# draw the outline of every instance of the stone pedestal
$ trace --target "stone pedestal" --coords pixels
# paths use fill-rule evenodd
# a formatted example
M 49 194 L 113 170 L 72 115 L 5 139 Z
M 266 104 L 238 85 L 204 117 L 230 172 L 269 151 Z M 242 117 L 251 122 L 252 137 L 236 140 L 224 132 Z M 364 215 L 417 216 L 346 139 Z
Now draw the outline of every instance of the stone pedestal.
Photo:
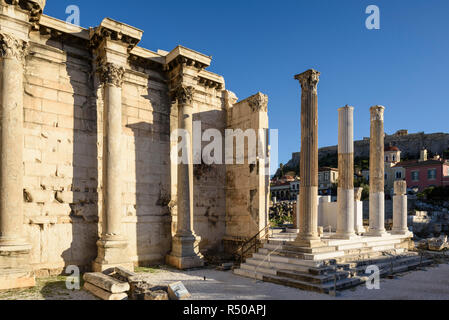
M 202 256 L 199 252 L 199 246 L 200 238 L 196 236 L 193 230 L 193 157 L 192 138 L 193 116 L 193 102 L 194 88 L 189 86 L 180 86 L 176 91 L 175 96 L 178 106 L 178 127 L 183 131 L 179 132 L 183 135 L 183 141 L 187 145 L 183 150 L 188 153 L 182 156 L 182 160 L 178 167 L 178 176 L 177 203 L 178 209 L 177 232 L 172 241 L 172 251 L 166 258 L 167 263 L 179 269 L 185 269 L 204 266 Z
M 346 106 L 339 109 L 339 133 L 338 156 L 339 177 L 338 182 L 338 196 L 337 231 L 333 238 L 346 239 L 350 239 L 356 237 L 354 229 L 354 156 L 353 127 L 353 115 L 354 107 Z
M 300 185 L 299 204 L 300 208 L 299 221 L 299 232 L 298 237 L 294 243 L 299 246 L 319 246 L 321 242 L 318 233 L 318 135 L 318 114 L 317 87 L 319 80 L 320 73 L 314 70 L 309 70 L 296 76 L 295 79 L 299 80 L 302 89 L 301 102 L 301 144 L 300 167 L 300 174 L 301 180 Z
M 199 251 L 199 243 L 202 238 L 195 236 L 180 236 L 176 235 L 172 240 L 172 250 L 170 254 L 166 257 L 167 264 L 171 265 L 177 268 L 182 270 L 192 268 L 205 266 L 204 265 L 203 257 Z
M 393 207 L 393 223 L 392 234 L 411 235 L 411 233 L 408 229 L 408 221 L 407 194 L 406 196 L 407 185 L 406 181 L 395 181 L 394 186 Z
M 370 156 L 370 181 L 369 212 L 369 229 L 366 235 L 371 236 L 382 236 L 387 235 L 385 228 L 385 197 L 384 192 L 385 178 L 384 155 L 384 112 L 385 108 L 382 106 L 374 106 L 370 108 L 371 120 Z

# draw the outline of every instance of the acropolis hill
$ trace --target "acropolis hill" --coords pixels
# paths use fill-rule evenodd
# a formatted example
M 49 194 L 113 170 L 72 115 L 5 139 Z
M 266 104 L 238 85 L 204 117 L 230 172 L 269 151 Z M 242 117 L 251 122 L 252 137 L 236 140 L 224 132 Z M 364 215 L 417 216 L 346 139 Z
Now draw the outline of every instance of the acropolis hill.
M 448 150 L 449 146 L 449 133 L 433 133 L 427 134 L 423 132 L 408 134 L 408 130 L 400 130 L 394 134 L 385 136 L 385 143 L 386 145 L 390 144 L 398 147 L 401 151 L 402 156 L 408 158 L 419 158 L 420 149 L 426 148 L 430 153 L 442 155 L 444 151 Z M 361 157 L 365 158 L 369 157 L 369 152 L 370 142 L 369 138 L 365 138 L 362 140 L 354 141 L 354 157 Z M 337 146 L 331 146 L 327 147 L 319 148 L 319 157 L 320 159 L 329 155 L 337 154 Z M 292 154 L 292 158 L 285 166 L 289 168 L 296 168 L 299 164 L 300 152 L 296 152 Z

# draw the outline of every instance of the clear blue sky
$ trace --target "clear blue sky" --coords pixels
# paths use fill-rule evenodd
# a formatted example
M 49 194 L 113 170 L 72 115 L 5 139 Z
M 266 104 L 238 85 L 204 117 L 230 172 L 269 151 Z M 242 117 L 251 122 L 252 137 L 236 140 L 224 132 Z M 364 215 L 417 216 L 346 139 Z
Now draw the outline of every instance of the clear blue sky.
M 266 1 L 258 0 L 214 1 L 90 0 L 48 0 L 44 13 L 65 20 L 67 16 L 64 9 L 71 4 L 77 4 L 81 11 L 81 27 L 97 26 L 104 17 L 110 17 L 144 30 L 144 35 L 140 45 L 151 50 L 172 50 L 178 43 L 214 57 L 209 71 L 224 75 L 228 89 L 234 91 L 241 100 L 259 91 L 270 95 L 269 107 L 270 127 L 279 129 L 279 162 L 287 163 L 292 153 L 300 150 L 300 85 L 292 76 L 313 67 L 322 73 L 319 88 L 319 147 L 337 144 L 337 109 L 347 104 L 355 106 L 355 139 L 369 136 L 369 107 L 378 104 L 386 106 L 385 129 L 390 134 L 399 129 L 407 129 L 412 132 L 449 132 L 449 0 L 366 0 Z M 373 4 L 380 8 L 381 30 L 366 30 L 366 7 Z

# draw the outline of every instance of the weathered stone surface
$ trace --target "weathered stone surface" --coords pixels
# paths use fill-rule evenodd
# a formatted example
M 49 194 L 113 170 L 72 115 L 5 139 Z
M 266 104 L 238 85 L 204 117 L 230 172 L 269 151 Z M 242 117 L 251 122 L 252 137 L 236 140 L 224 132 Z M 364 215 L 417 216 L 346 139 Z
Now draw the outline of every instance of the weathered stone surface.
M 167 292 L 160 290 L 156 291 L 152 291 L 145 293 L 145 297 L 144 300 L 169 300 L 169 298 Z
M 185 300 L 191 297 L 191 295 L 185 287 L 182 282 L 175 282 L 177 283 L 173 283 L 168 286 L 168 294 L 171 300 Z
M 309 241 L 311 247 L 319 244 L 318 227 L 318 128 L 318 107 L 317 86 L 319 81 L 320 73 L 314 70 L 309 70 L 296 76 L 295 79 L 299 80 L 302 89 L 301 100 L 301 150 L 300 173 L 301 179 L 299 199 L 300 212 L 299 219 L 299 232 L 297 240 L 299 246 L 305 244 L 306 246 Z
M 113 293 L 106 291 L 101 288 L 94 285 L 88 282 L 86 282 L 85 281 L 83 289 L 93 294 L 99 298 L 103 300 L 127 300 L 129 296 L 125 293 Z
M 126 282 L 122 282 L 115 279 L 102 273 L 85 273 L 83 277 L 84 280 L 111 293 L 120 293 L 125 292 L 130 290 L 130 285 Z

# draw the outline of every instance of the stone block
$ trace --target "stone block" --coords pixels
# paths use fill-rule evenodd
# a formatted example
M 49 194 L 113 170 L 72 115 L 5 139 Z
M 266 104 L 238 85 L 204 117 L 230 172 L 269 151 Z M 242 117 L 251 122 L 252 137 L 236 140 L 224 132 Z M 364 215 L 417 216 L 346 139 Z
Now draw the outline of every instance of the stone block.
M 83 279 L 87 282 L 98 287 L 111 293 L 120 293 L 125 292 L 130 290 L 129 283 L 119 281 L 113 278 L 102 273 L 96 272 L 98 273 L 88 273 L 84 274 Z
M 185 300 L 191 297 L 191 295 L 185 287 L 182 282 L 177 282 L 170 284 L 168 287 L 168 294 L 171 300 Z
M 125 293 L 111 293 L 100 288 L 88 282 L 85 282 L 83 288 L 97 297 L 103 300 L 127 300 L 129 296 Z

